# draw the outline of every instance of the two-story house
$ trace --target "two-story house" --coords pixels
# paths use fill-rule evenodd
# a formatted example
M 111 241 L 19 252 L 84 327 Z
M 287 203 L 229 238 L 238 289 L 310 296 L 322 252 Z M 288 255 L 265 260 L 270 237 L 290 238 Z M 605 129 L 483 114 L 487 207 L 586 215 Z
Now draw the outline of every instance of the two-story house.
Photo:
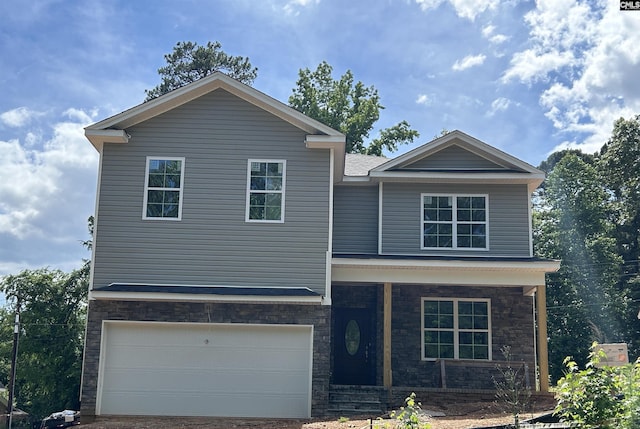
M 499 348 L 508 345 L 534 385 L 538 369 L 541 390 L 547 390 L 545 273 L 558 269 L 558 263 L 533 257 L 530 196 L 543 178 L 543 172 L 461 132 L 452 132 L 394 159 L 345 154 L 344 135 L 223 74 L 217 73 L 85 128 L 86 136 L 100 154 L 92 269 L 82 387 L 82 415 L 128 415 L 306 417 L 328 412 L 331 393 L 343 386 L 371 386 L 394 398 L 413 390 L 425 395 L 440 392 L 475 392 L 491 390 L 495 365 L 503 359 Z

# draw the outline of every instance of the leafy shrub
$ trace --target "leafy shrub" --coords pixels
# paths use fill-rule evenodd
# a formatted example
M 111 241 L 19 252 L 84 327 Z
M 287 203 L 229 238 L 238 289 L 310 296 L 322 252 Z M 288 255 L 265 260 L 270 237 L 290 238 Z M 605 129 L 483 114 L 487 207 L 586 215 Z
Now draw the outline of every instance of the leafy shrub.
M 396 428 L 401 429 L 429 429 L 431 425 L 420 421 L 421 408 L 421 404 L 416 401 L 416 394 L 412 392 L 410 396 L 405 399 L 405 406 L 400 408 L 399 412 L 395 411 L 391 413 L 391 417 L 395 418 L 397 422 Z
M 597 366 L 605 354 L 593 343 L 586 367 L 581 370 L 575 362 L 569 357 L 565 359 L 566 375 L 558 381 L 556 396 L 557 402 L 555 413 L 563 420 L 577 423 L 580 428 L 589 429 L 595 428 L 606 429 L 634 429 L 640 427 L 640 362 L 619 367 Z

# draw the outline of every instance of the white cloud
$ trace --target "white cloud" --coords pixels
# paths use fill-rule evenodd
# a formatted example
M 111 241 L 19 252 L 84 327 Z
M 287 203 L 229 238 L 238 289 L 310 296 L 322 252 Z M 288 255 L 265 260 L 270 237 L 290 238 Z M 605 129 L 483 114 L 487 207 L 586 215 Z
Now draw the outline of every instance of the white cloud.
M 547 79 L 548 75 L 551 71 L 559 70 L 566 66 L 570 66 L 576 63 L 576 59 L 572 51 L 559 52 L 554 50 L 547 52 L 537 52 L 537 49 L 529 49 L 524 51 L 515 53 L 511 61 L 511 66 L 502 77 L 502 82 L 507 82 L 511 80 L 516 79 L 528 84 L 534 82 Z
M 14 275 L 25 269 L 26 264 L 22 263 L 0 261 L 0 281 L 4 275 Z M 4 296 L 1 298 L 4 299 Z
M 45 143 L 44 150 L 40 155 L 42 159 L 45 163 L 59 167 L 73 166 L 82 168 L 93 167 L 97 159 L 97 155 L 94 148 L 89 144 L 84 135 L 84 131 L 83 127 L 91 123 L 93 119 L 88 114 L 80 110 L 71 108 L 63 113 L 71 120 L 55 124 L 53 137 Z
M 40 213 L 39 207 L 46 203 L 46 197 L 52 195 L 57 191 L 56 180 L 60 175 L 60 171 L 42 163 L 35 152 L 27 151 L 16 139 L 6 142 L 0 141 L 0 233 L 7 233 L 19 237 L 24 237 L 32 232 L 32 222 Z
M 512 101 L 507 98 L 501 97 L 496 99 L 491 103 L 491 108 L 489 112 L 488 111 L 487 116 L 492 116 L 496 113 L 501 111 L 505 111 L 513 104 Z
M 595 152 L 610 136 L 614 121 L 620 117 L 631 117 L 640 112 L 640 82 L 637 78 L 637 71 L 640 66 L 640 46 L 637 42 L 637 36 L 640 32 L 640 22 L 634 14 L 620 11 L 618 2 L 614 0 L 591 2 L 584 1 L 558 2 L 550 0 L 539 0 L 536 8 L 527 14 L 525 18 L 530 27 L 531 45 L 513 56 L 510 67 L 503 76 L 503 82 L 517 80 L 524 83 L 539 82 L 549 82 L 540 97 L 540 103 L 555 128 L 564 133 L 573 133 L 577 136 L 562 143 L 557 148 L 579 147 L 588 152 Z
M 474 21 L 478 15 L 486 11 L 495 9 L 499 4 L 499 0 L 420 0 L 416 0 L 416 3 L 420 5 L 421 9 L 425 11 L 436 8 L 442 4 L 448 1 L 455 10 L 457 15 L 462 18 L 465 18 Z
M 293 16 L 298 16 L 300 13 L 300 9 L 311 6 L 312 5 L 316 5 L 320 3 L 320 0 L 289 0 L 283 8 L 285 14 Z
M 456 61 L 452 67 L 453 71 L 462 71 L 475 66 L 482 65 L 487 57 L 483 53 L 478 55 L 472 56 L 470 55 L 465 57 L 461 60 Z
M 538 0 L 536 4 L 536 8 L 527 13 L 524 18 L 530 29 L 529 38 L 531 47 L 515 54 L 511 61 L 511 67 L 504 75 L 503 80 L 516 79 L 527 83 L 545 79 L 550 72 L 569 67 L 578 67 L 584 64 L 584 58 L 578 53 L 598 43 L 597 25 L 598 19 L 598 12 L 602 5 L 592 2 L 574 0 L 570 1 Z
M 0 114 L 0 121 L 6 125 L 10 127 L 21 127 L 27 124 L 36 117 L 42 116 L 43 113 L 34 111 L 26 107 L 19 107 Z
M 7 141 L 0 141 L 0 234 L 20 238 L 46 235 L 52 232 L 50 226 L 57 224 L 66 224 L 65 216 L 72 213 L 77 206 L 75 187 L 84 188 L 88 177 L 95 175 L 97 154 L 83 136 L 83 127 L 90 122 L 89 116 L 78 110 L 70 109 L 64 113 L 68 120 L 53 124 L 53 135 L 43 143 L 42 148 L 32 148 L 33 142 L 23 146 L 17 138 Z M 26 141 L 32 139 L 31 134 L 27 133 Z M 53 234 L 53 238 L 60 238 Z
M 509 37 L 503 34 L 495 34 L 496 27 L 493 25 L 488 25 L 482 28 L 482 35 L 492 43 L 495 44 L 501 44 L 509 40 Z
M 430 105 L 432 102 L 431 98 L 426 94 L 421 94 L 417 97 L 416 102 L 417 104 L 428 105 Z

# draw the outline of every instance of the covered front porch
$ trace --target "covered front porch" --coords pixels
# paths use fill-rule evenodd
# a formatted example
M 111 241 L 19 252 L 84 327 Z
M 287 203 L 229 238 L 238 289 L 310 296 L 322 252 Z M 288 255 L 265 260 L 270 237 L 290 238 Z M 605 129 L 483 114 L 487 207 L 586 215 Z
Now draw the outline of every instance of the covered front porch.
M 526 382 L 534 391 L 549 392 L 546 332 L 546 305 L 544 273 L 557 269 L 558 262 L 531 258 L 480 258 L 456 259 L 419 257 L 397 258 L 333 255 L 331 300 L 332 306 L 332 386 L 375 386 L 386 391 L 388 397 L 405 395 L 405 391 L 426 390 L 433 392 L 483 395 L 494 389 L 492 379 L 498 366 L 507 364 L 499 349 L 505 345 L 511 347 L 513 353 L 511 365 L 521 365 Z M 487 303 L 488 328 L 488 355 L 473 359 L 467 358 L 458 341 L 460 333 L 455 331 L 456 358 L 431 358 L 425 348 L 425 338 L 429 333 L 425 326 L 425 302 L 436 302 L 452 302 L 458 319 L 458 305 L 477 302 Z

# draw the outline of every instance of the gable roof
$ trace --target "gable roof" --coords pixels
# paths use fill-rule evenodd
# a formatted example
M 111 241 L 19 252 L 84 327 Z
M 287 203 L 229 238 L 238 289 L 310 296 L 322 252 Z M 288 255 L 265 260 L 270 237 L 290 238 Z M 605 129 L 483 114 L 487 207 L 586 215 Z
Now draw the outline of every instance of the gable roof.
M 414 181 L 448 183 L 464 183 L 471 179 L 476 183 L 520 183 L 527 184 L 532 192 L 544 179 L 544 173 L 527 163 L 460 131 L 456 130 L 447 134 L 402 155 L 371 169 L 369 173 L 369 177 L 380 180 L 391 181 Z M 459 156 L 466 153 L 466 165 L 455 166 L 446 152 Z
M 113 116 L 93 124 L 85 128 L 85 135 L 97 150 L 101 152 L 104 143 L 127 143 L 130 137 L 125 129 L 147 120 L 180 106 L 199 97 L 216 90 L 222 89 L 270 113 L 308 133 L 305 143 L 307 147 L 321 149 L 335 149 L 335 176 L 337 180 L 341 179 L 344 169 L 345 136 L 341 133 L 267 95 L 220 72 L 215 72 L 203 78 L 149 101 L 138 105 Z

